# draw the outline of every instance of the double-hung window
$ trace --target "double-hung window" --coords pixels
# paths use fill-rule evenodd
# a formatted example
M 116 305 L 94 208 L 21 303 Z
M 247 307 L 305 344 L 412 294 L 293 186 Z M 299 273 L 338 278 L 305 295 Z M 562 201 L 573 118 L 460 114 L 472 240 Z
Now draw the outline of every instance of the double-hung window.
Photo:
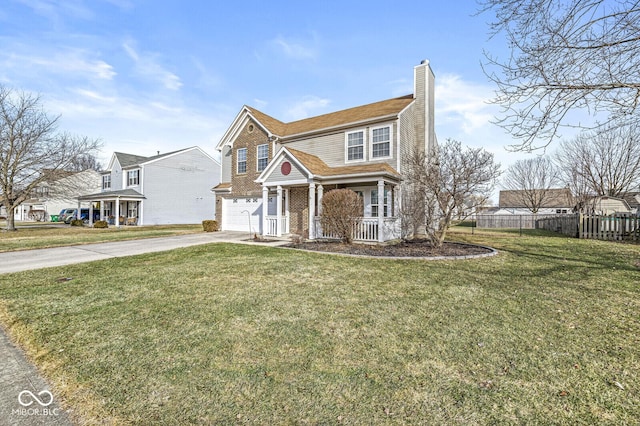
M 102 178 L 102 188 L 103 190 L 110 189 L 111 187 L 111 175 L 103 175 Z
M 378 217 L 380 211 L 378 201 L 378 190 L 374 188 L 371 192 L 371 217 Z M 383 206 L 383 217 L 389 217 L 389 213 L 388 209 L 389 205 L 388 200 L 389 194 L 388 190 L 384 189 Z
M 263 171 L 266 167 L 268 163 L 268 144 L 262 144 L 257 146 L 257 171 L 259 172 Z
M 237 172 L 238 174 L 242 174 L 247 172 L 247 148 L 241 148 L 237 150 Z
M 386 127 L 374 128 L 371 132 L 371 154 L 372 158 L 379 158 L 390 157 L 390 127 Z
M 354 131 L 346 134 L 347 156 L 347 161 L 357 161 L 364 160 L 364 131 Z
M 127 172 L 127 182 L 128 186 L 132 186 L 140 184 L 139 183 L 139 170 L 131 170 Z

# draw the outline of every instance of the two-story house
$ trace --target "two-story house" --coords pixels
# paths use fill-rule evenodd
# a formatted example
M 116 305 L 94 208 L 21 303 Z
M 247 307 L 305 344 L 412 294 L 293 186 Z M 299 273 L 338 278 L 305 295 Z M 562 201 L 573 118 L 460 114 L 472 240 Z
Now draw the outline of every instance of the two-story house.
M 385 241 L 399 237 L 399 212 L 402 195 L 402 175 L 407 155 L 416 147 L 429 151 L 437 144 L 434 128 L 434 76 L 428 62 L 424 61 L 414 68 L 414 90 L 413 94 L 287 123 L 278 120 L 252 107 L 244 106 L 228 128 L 217 146 L 222 158 L 222 181 L 214 190 L 216 194 L 216 215 L 223 230 L 236 230 L 271 236 L 295 233 L 312 239 L 324 237 L 320 224 L 323 194 L 335 188 L 350 188 L 363 197 L 364 207 L 354 239 L 368 241 Z
M 123 224 L 130 225 L 187 224 L 199 223 L 205 219 L 214 218 L 215 213 L 214 202 L 215 198 L 210 188 L 220 181 L 220 164 L 199 147 L 192 147 L 168 153 L 148 157 L 116 152 L 112 156 L 107 168 L 102 174 L 102 192 L 79 196 L 78 211 L 83 203 L 88 203 L 91 210 L 96 206 L 100 211 L 100 217 L 117 226 Z

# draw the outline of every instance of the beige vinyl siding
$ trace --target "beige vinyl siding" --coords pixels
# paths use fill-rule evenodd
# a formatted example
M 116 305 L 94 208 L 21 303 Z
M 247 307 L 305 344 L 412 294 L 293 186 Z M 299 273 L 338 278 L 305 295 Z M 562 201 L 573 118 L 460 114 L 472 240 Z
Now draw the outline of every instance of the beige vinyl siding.
M 303 170 L 300 169 L 296 164 L 296 163 L 287 158 L 284 159 L 279 161 L 279 162 L 267 180 L 267 184 L 274 184 L 279 182 L 297 180 L 303 180 L 307 179 L 307 177 Z M 281 166 L 284 161 L 288 161 L 291 165 L 291 172 L 286 176 L 282 174 L 281 170 Z
M 417 143 L 417 141 L 414 123 L 415 119 L 415 110 L 416 112 L 415 104 L 411 104 L 399 117 L 400 129 L 400 158 L 398 162 L 399 163 L 398 172 L 403 173 L 406 168 L 405 166 L 406 160 L 411 153 L 412 149 Z
M 339 167 L 351 164 L 345 161 L 345 136 L 347 132 L 362 130 L 365 132 L 365 160 L 359 163 L 380 163 L 385 162 L 394 168 L 397 167 L 397 125 L 395 119 L 394 121 L 384 122 L 366 126 L 355 127 L 332 133 L 311 138 L 288 141 L 283 146 L 299 150 L 316 156 L 323 160 L 330 167 Z M 390 137 L 391 142 L 390 153 L 391 157 L 381 160 L 371 158 L 371 129 L 374 128 L 384 127 L 386 125 L 391 126 Z
M 233 164 L 232 163 L 233 158 L 232 157 L 232 147 L 228 146 L 224 146 L 222 150 L 222 157 L 221 161 L 222 165 L 222 178 L 221 182 L 231 182 Z

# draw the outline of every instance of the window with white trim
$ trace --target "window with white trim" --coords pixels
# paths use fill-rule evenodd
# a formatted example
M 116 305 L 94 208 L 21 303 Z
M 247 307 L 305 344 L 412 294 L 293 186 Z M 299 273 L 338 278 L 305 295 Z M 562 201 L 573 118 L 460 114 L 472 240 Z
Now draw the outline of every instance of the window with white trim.
M 268 144 L 262 144 L 257 146 L 257 171 L 259 172 L 263 171 L 266 167 L 268 163 Z
M 385 127 L 375 128 L 371 130 L 371 154 L 372 158 L 381 158 L 390 157 L 391 147 L 390 137 L 391 135 L 391 128 L 388 126 Z
M 247 169 L 246 170 L 247 163 L 246 165 L 247 157 L 247 148 L 239 148 L 237 151 L 237 173 L 240 174 L 246 173 Z
M 364 160 L 364 130 L 346 133 L 346 139 L 347 161 L 359 161 Z
M 103 175 L 102 178 L 102 188 L 103 190 L 110 189 L 111 187 L 111 175 Z
M 378 190 L 374 188 L 371 192 L 371 217 L 378 217 L 379 213 L 378 194 Z M 384 191 L 383 204 L 383 217 L 389 217 L 389 192 L 386 188 Z
M 139 183 L 139 170 L 137 169 L 135 170 L 131 170 L 127 172 L 127 185 L 130 186 L 138 185 Z

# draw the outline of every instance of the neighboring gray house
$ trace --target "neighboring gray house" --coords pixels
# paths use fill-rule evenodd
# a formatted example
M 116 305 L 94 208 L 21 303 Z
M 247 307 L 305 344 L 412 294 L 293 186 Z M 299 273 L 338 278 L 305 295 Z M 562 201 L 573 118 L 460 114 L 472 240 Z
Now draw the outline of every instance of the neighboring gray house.
M 191 147 L 177 151 L 147 157 L 117 152 L 113 154 L 106 171 L 102 173 L 102 192 L 80 196 L 79 203 L 89 203 L 89 207 L 100 209 L 100 217 L 116 226 L 123 225 L 194 224 L 206 219 L 215 219 L 215 197 L 210 188 L 220 182 L 220 164 L 199 147 Z
M 575 203 L 571 191 L 567 188 L 553 188 L 545 191 L 544 200 L 537 213 L 541 215 L 572 213 Z M 492 214 L 499 215 L 525 215 L 532 214 L 525 201 L 529 195 L 522 190 L 501 190 L 499 193 L 499 209 L 495 210 Z
M 222 158 L 222 182 L 215 188 L 217 215 L 222 230 L 248 231 L 268 236 L 277 236 L 295 233 L 312 239 L 327 237 L 321 229 L 322 195 L 335 188 L 350 188 L 363 198 L 362 216 L 355 231 L 354 239 L 362 241 L 387 241 L 399 237 L 400 223 L 399 217 L 407 155 L 416 148 L 428 152 L 437 145 L 434 127 L 434 76 L 428 62 L 424 61 L 413 69 L 414 79 L 414 90 L 413 94 L 287 123 L 283 122 L 249 106 L 244 106 L 229 127 L 217 146 Z

